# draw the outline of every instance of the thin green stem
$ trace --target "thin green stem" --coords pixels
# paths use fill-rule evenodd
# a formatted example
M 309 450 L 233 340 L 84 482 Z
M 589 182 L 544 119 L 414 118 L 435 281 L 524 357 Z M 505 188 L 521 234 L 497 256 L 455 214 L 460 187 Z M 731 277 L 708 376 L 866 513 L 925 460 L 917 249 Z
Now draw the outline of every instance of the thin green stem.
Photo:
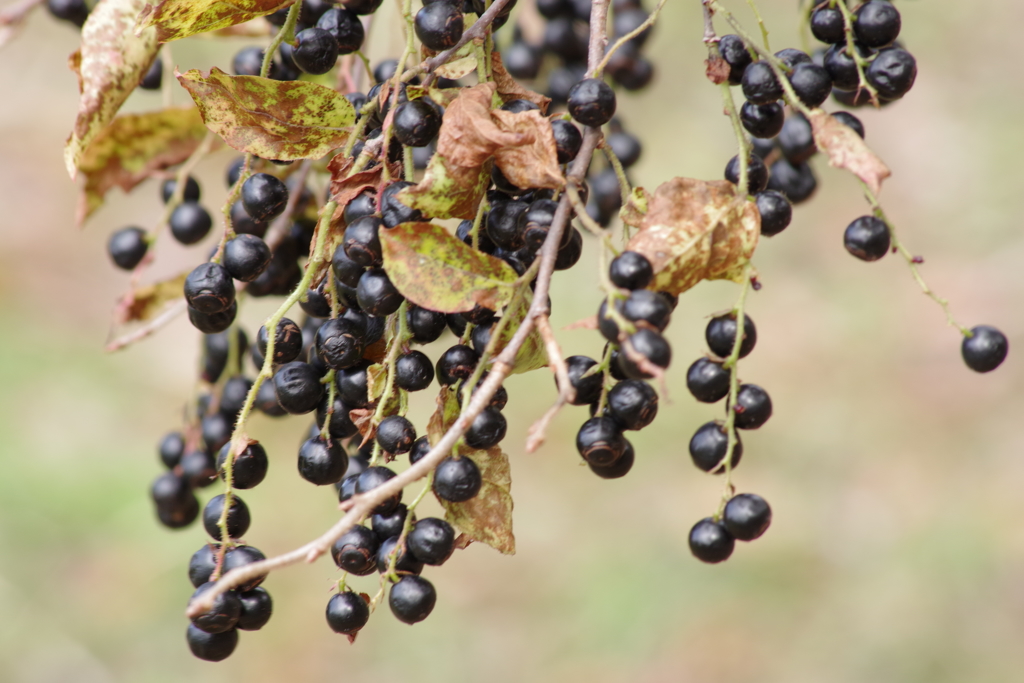
M 414 21 L 412 13 L 412 0 L 402 0 L 402 14 L 404 19 L 403 30 L 406 40 L 406 46 L 396 66 L 395 73 L 391 80 L 389 96 L 391 100 L 389 116 L 393 118 L 395 109 L 398 105 L 399 86 L 406 62 L 415 51 L 414 28 Z M 386 125 L 383 134 L 383 144 L 381 152 L 382 166 L 382 178 L 385 183 L 390 179 L 390 172 L 388 160 L 388 152 L 391 139 L 393 135 L 393 125 Z
M 404 176 L 404 180 L 413 181 L 415 170 L 412 147 L 407 146 L 403 146 Z
M 379 399 L 371 420 L 372 426 L 378 426 L 383 419 L 385 411 L 391 402 L 392 394 L 394 390 L 396 373 L 395 366 L 398 357 L 407 341 L 411 336 L 407 323 L 408 300 L 404 300 L 395 315 L 398 319 L 394 319 L 389 327 L 390 335 L 387 353 L 383 363 L 386 372 L 385 387 Z M 375 442 L 371 464 L 375 464 L 381 453 L 379 444 Z
M 632 192 L 632 188 L 629 182 L 621 162 L 611 149 L 607 144 L 602 144 L 601 149 L 614 170 L 619 182 L 620 188 L 620 192 L 623 205 L 628 203 Z
M 478 251 L 480 242 L 480 234 L 483 218 L 489 208 L 489 204 L 484 196 L 480 202 L 473 223 L 471 230 L 471 239 L 473 249 Z
M 646 20 L 630 32 L 617 39 L 598 64 L 595 70 L 595 77 L 600 78 L 603 72 L 614 53 L 631 40 L 635 38 L 654 24 L 658 16 L 668 0 L 660 0 L 658 4 L 648 16 Z
M 302 0 L 296 0 L 290 8 L 286 17 L 286 21 L 274 36 L 264 55 L 260 73 L 260 78 L 267 78 L 271 69 L 274 57 L 280 45 L 288 37 L 293 35 L 294 31 L 302 5 Z
M 745 0 L 753 12 L 759 25 L 763 40 L 765 49 L 769 52 L 771 52 L 768 35 L 769 35 L 768 31 L 761 15 L 755 1 L 753 0 Z
M 373 611 L 382 598 L 387 584 L 391 582 L 397 582 L 401 577 L 396 574 L 395 570 L 399 553 L 401 550 L 405 549 L 407 537 L 413 525 L 414 511 L 432 487 L 433 471 L 427 475 L 425 484 L 415 499 L 408 504 L 404 523 L 397 542 L 388 557 L 388 565 L 382 573 L 379 591 L 370 602 L 370 610 Z
M 847 54 L 855 61 L 858 77 L 858 91 L 866 90 L 869 94 L 872 103 L 876 108 L 880 106 L 877 90 L 866 80 L 865 70 L 871 61 L 862 56 L 856 48 L 854 38 L 852 13 L 844 1 L 834 3 L 839 9 L 843 16 Z
M 611 383 L 611 360 L 613 355 L 614 347 L 610 342 L 606 347 L 601 362 L 589 371 L 583 376 L 587 376 L 591 372 L 602 372 L 602 386 L 601 395 L 598 402 L 598 406 L 595 415 L 602 415 L 607 403 L 608 388 Z

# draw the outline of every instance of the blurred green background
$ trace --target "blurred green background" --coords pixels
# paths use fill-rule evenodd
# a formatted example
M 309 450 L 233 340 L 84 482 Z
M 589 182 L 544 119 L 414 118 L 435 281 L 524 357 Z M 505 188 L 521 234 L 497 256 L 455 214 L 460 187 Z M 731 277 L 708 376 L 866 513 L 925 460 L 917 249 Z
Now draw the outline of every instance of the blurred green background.
M 685 389 L 684 370 L 704 349 L 702 331 L 708 314 L 730 307 L 737 291 L 732 283 L 704 283 L 682 297 L 669 333 L 676 359 L 657 422 L 634 438 L 638 463 L 626 479 L 603 482 L 581 466 L 572 441 L 586 409 L 565 409 L 540 452 L 523 453 L 524 431 L 555 396 L 548 371 L 511 379 L 507 448 L 513 461 L 517 555 L 510 558 L 476 545 L 426 573 L 440 595 L 429 620 L 411 628 L 379 610 L 354 646 L 328 629 L 322 616 L 336 572 L 329 560 L 285 570 L 267 580 L 276 614 L 262 632 L 244 633 L 235 655 L 220 665 L 194 660 L 184 644 L 187 560 L 206 539 L 200 527 L 173 533 L 157 526 L 146 491 L 160 470 L 154 446 L 164 432 L 177 427 L 196 372 L 198 337 L 183 319 L 126 352 L 103 354 L 110 311 L 128 278 L 108 264 L 103 244 L 111 231 L 131 222 L 152 227 L 160 212 L 155 182 L 112 200 L 80 233 L 71 227 L 76 190 L 63 171 L 61 152 L 78 101 L 74 77 L 64 64 L 79 37 L 39 11 L 2 55 L 0 133 L 0 680 L 14 683 L 214 681 L 437 681 L 854 682 L 1020 681 L 1024 667 L 1024 441 L 1022 261 L 1024 75 L 1014 65 L 1024 2 L 996 0 L 981 10 L 972 3 L 902 2 L 903 40 L 919 59 L 920 75 L 908 98 L 880 112 L 861 112 L 869 143 L 895 171 L 880 197 L 913 252 L 926 256 L 923 273 L 966 324 L 990 323 L 1004 329 L 1016 351 L 996 374 L 974 375 L 960 361 L 958 337 L 894 256 L 866 265 L 842 249 L 842 230 L 866 209 L 853 179 L 814 161 L 822 187 L 782 235 L 762 243 L 755 258 L 765 287 L 748 301 L 759 331 L 758 349 L 742 364 L 742 377 L 770 390 L 776 414 L 762 430 L 744 435 L 746 455 L 736 474 L 737 488 L 766 496 L 776 513 L 768 534 L 716 567 L 692 559 L 685 540 L 691 524 L 715 510 L 722 482 L 693 468 L 685 447 L 692 432 L 722 408 L 696 404 Z M 648 50 L 659 71 L 648 91 L 620 97 L 620 116 L 647 146 L 634 180 L 651 189 L 672 175 L 718 178 L 735 145 L 717 90 L 703 79 L 700 3 L 670 2 Z M 309 419 L 295 416 L 275 424 L 258 417 L 251 432 L 266 443 L 272 462 L 269 481 L 245 495 L 255 518 L 248 540 L 269 554 L 285 551 L 321 533 L 338 516 L 332 491 L 312 489 L 294 473 L 295 452 Z M 599 301 L 592 243 L 579 266 L 554 278 L 555 329 L 593 313 Z M 175 46 L 175 60 L 183 68 L 221 66 L 246 42 L 193 39 Z M 798 44 L 795 1 L 761 2 L 775 49 Z M 208 207 L 220 204 L 229 151 L 219 152 L 198 170 Z M 161 240 L 153 275 L 178 272 L 206 252 Z M 566 353 L 598 354 L 602 345 L 593 331 L 559 332 Z M 386 13 L 373 33 L 375 60 L 398 48 L 383 35 Z M 264 302 L 247 305 L 242 317 L 251 333 L 268 309 Z M 133 95 L 125 111 L 157 108 L 158 93 Z M 412 410 L 423 425 L 433 398 L 418 395 Z M 731 4 L 750 29 L 756 27 L 742 2 Z M 375 576 L 354 583 L 373 593 Z

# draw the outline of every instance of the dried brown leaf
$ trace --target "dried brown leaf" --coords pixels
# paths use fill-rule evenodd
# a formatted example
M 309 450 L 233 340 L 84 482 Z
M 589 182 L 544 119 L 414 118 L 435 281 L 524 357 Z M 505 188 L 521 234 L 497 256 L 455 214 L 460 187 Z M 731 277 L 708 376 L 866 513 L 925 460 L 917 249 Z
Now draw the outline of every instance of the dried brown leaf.
M 731 68 L 727 62 L 720 56 L 717 55 L 705 60 L 706 77 L 713 83 L 717 85 L 721 84 L 727 81 L 730 74 Z
M 493 51 L 491 58 L 491 68 L 493 80 L 497 87 L 497 92 L 502 101 L 506 102 L 516 99 L 525 99 L 538 105 L 542 113 L 546 114 L 551 102 L 550 98 L 525 88 L 507 72 L 503 64 L 499 52 Z
M 815 142 L 818 148 L 826 153 L 831 166 L 848 170 L 867 184 L 876 195 L 880 191 L 882 182 L 891 175 L 891 171 L 881 159 L 872 151 L 854 130 L 820 109 L 815 109 L 809 118 L 812 128 Z
M 149 320 L 161 312 L 170 303 L 183 297 L 183 286 L 188 273 L 183 273 L 173 278 L 135 288 L 127 292 L 118 303 L 114 315 L 114 324 L 119 325 L 131 322 Z

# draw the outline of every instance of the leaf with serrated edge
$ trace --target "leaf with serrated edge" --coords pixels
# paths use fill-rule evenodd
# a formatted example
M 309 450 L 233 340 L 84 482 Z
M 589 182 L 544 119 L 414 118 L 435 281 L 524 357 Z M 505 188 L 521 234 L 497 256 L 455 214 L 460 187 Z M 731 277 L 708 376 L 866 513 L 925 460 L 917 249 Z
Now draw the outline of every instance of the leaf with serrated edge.
M 201 143 L 207 132 L 196 107 L 168 109 L 140 114 L 129 114 L 117 117 L 96 137 L 79 161 L 79 169 L 86 179 L 76 212 L 76 223 L 79 227 L 89 215 L 102 205 L 107 191 L 116 186 L 126 193 L 148 178 L 153 171 L 167 168 L 185 161 Z
M 651 289 L 679 294 L 705 279 L 727 279 L 738 281 L 757 244 L 760 231 L 760 217 L 755 204 L 738 196 L 734 185 L 726 181 L 707 181 L 683 178 L 674 178 L 659 186 L 650 200 L 647 213 L 640 224 L 640 230 L 630 241 L 626 248 L 643 254 L 651 263 L 656 274 Z
M 548 365 L 548 358 L 543 339 L 535 327 L 527 337 L 517 353 L 513 364 L 512 373 L 517 374 L 532 371 Z M 532 295 L 515 297 L 502 314 L 503 318 L 508 317 L 509 321 L 505 326 L 496 343 L 495 356 L 503 350 L 518 330 L 525 318 L 532 301 Z
M 267 15 L 281 8 L 292 5 L 292 0 L 163 0 L 154 4 L 145 4 L 138 16 L 137 30 L 142 31 L 152 26 L 160 42 L 168 42 L 201 33 L 225 28 Z
M 208 128 L 223 138 L 228 145 L 239 151 L 252 153 L 262 158 L 277 160 L 316 159 L 345 144 L 355 120 L 355 112 L 350 102 L 335 90 L 318 84 L 301 81 L 284 82 L 253 76 L 231 76 L 214 67 L 205 75 L 198 70 L 175 74 L 179 81 L 191 94 Z
M 477 496 L 467 502 L 455 503 L 438 499 L 446 511 L 445 518 L 468 538 L 487 544 L 505 554 L 515 554 L 515 540 L 512 528 L 513 500 L 511 494 L 511 472 L 507 455 L 498 446 L 485 450 L 473 450 L 460 446 L 460 457 L 470 457 L 477 465 L 481 472 L 482 486 Z M 436 443 L 459 415 L 458 397 L 453 389 L 444 386 L 437 399 L 437 409 L 428 422 L 428 438 L 432 444 Z
M 92 10 L 82 29 L 82 46 L 78 55 L 73 55 L 69 62 L 77 74 L 81 94 L 76 119 L 64 151 L 65 166 L 72 179 L 76 178 L 81 158 L 93 140 L 114 117 L 120 107 L 146 74 L 157 54 L 159 47 L 154 30 L 148 28 L 136 36 L 133 32 L 135 19 L 143 5 L 143 0 L 102 0 Z
M 511 300 L 517 273 L 502 260 L 473 249 L 449 233 L 441 226 L 429 223 L 405 223 L 380 232 L 384 266 L 394 286 L 412 303 L 434 311 L 452 313 L 470 311 L 476 304 L 496 311 Z
M 122 324 L 135 321 L 144 321 L 153 317 L 162 311 L 167 304 L 183 297 L 183 286 L 188 273 L 182 273 L 174 278 L 135 288 L 126 293 L 118 304 L 115 310 L 114 319 L 116 324 Z
M 872 151 L 854 130 L 820 109 L 814 109 L 809 117 L 816 146 L 825 152 L 831 166 L 848 170 L 867 184 L 874 193 L 878 193 L 884 180 L 891 175 L 891 171 L 881 159 Z

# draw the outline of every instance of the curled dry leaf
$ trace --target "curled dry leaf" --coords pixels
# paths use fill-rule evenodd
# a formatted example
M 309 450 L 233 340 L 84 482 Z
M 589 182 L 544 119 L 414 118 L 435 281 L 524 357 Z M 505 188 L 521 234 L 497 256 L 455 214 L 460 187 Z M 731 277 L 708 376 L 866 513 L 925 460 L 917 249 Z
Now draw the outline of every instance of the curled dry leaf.
M 148 320 L 160 313 L 166 305 L 183 297 L 183 286 L 188 273 L 183 273 L 173 278 L 135 288 L 127 292 L 118 303 L 114 313 L 114 322 L 117 326 L 131 322 Z
M 292 4 L 292 0 L 162 0 L 154 4 L 145 4 L 138 16 L 137 31 L 142 31 L 151 27 L 160 42 L 168 42 L 200 33 L 221 29 L 246 22 L 265 15 Z
M 683 178 L 674 178 L 659 186 L 650 201 L 648 213 L 639 224 L 640 231 L 628 243 L 627 248 L 643 254 L 650 260 L 656 274 L 652 288 L 678 294 L 692 287 L 704 279 L 728 279 L 741 282 L 744 267 L 757 245 L 760 229 L 760 216 L 754 204 L 737 195 L 735 186 L 727 181 L 707 181 Z
M 871 150 L 855 131 L 820 109 L 815 109 L 809 118 L 811 124 L 816 145 L 827 154 L 831 166 L 848 170 L 869 186 L 874 193 L 879 193 L 883 180 L 891 175 L 891 171 L 881 159 Z
M 438 312 L 453 313 L 469 311 L 478 304 L 496 311 L 511 300 L 517 273 L 502 260 L 473 249 L 449 233 L 441 226 L 430 223 L 404 223 L 380 233 L 385 268 L 393 284 L 412 303 Z
M 364 445 L 374 437 L 376 431 L 372 424 L 372 420 L 375 409 L 374 407 L 353 409 L 349 411 L 349 418 L 356 427 L 363 438 L 360 445 Z
M 355 120 L 355 112 L 350 102 L 335 90 L 322 85 L 301 81 L 284 82 L 252 76 L 230 76 L 214 66 L 207 75 L 197 70 L 174 74 L 193 97 L 207 127 L 222 138 L 231 147 L 242 152 L 249 152 L 266 159 L 287 160 L 310 158 L 317 159 L 346 142 Z
M 541 112 L 546 114 L 551 102 L 550 98 L 523 87 L 508 73 L 503 65 L 500 54 L 495 50 L 491 55 L 491 65 L 492 77 L 497 89 L 497 94 L 504 103 L 515 99 L 525 99 L 538 105 Z
M 107 126 L 131 92 L 135 89 L 150 67 L 159 49 L 155 31 L 147 28 L 136 35 L 133 31 L 135 19 L 143 5 L 142 0 L 101 0 L 92 10 L 82 29 L 82 45 L 79 52 L 72 56 L 69 61 L 71 68 L 76 71 L 81 95 L 76 119 L 64 151 L 65 166 L 72 179 L 76 178 L 81 158 L 95 137 Z
M 487 544 L 505 554 L 515 554 L 515 540 L 512 527 L 511 471 L 507 455 L 498 446 L 485 450 L 471 450 L 464 447 L 459 448 L 460 457 L 470 457 L 480 469 L 483 483 L 477 496 L 467 502 L 455 503 L 438 499 L 446 511 L 445 518 L 466 537 L 463 549 L 471 541 L 477 541 Z M 431 443 L 437 443 L 445 432 L 456 420 L 460 411 L 458 396 L 454 390 L 448 387 L 443 387 L 437 399 L 437 409 L 428 422 L 428 437 Z
M 207 132 L 197 109 L 190 107 L 168 109 L 140 114 L 128 114 L 116 118 L 98 134 L 80 159 L 78 167 L 86 178 L 76 212 L 76 223 L 79 227 L 89 215 L 102 205 L 107 191 L 115 186 L 127 193 L 149 177 L 151 173 L 183 162 L 195 151 L 204 138 Z
M 705 65 L 706 77 L 713 83 L 717 85 L 721 84 L 727 81 L 730 74 L 731 68 L 727 62 L 719 55 L 715 55 L 705 60 Z

